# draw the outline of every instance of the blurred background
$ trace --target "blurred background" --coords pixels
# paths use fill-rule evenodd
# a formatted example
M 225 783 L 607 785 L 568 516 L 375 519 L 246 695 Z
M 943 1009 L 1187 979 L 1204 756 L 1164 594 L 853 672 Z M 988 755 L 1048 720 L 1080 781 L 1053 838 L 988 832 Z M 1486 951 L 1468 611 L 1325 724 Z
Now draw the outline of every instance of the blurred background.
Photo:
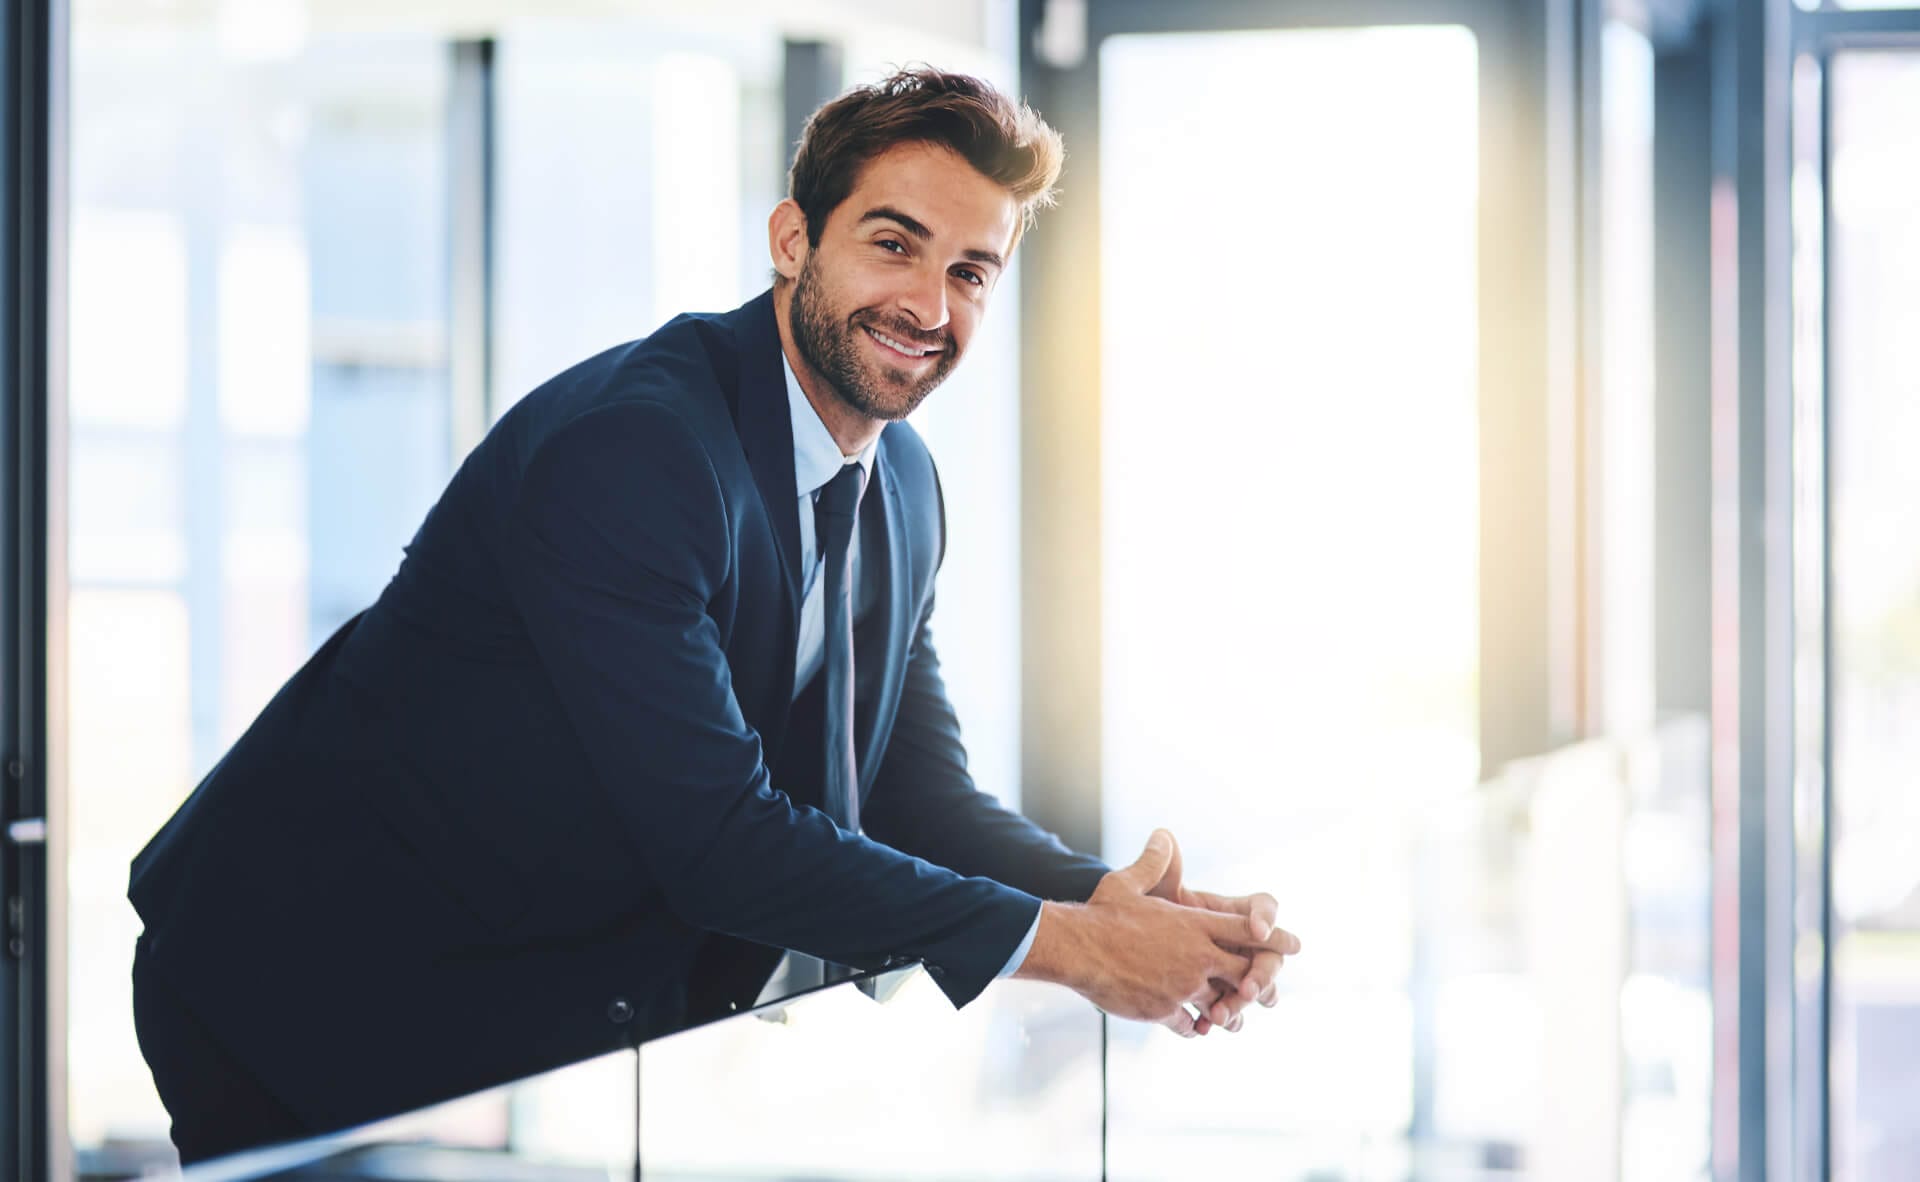
M 1027 238 L 967 363 L 914 418 L 942 466 L 950 532 L 938 630 L 977 781 L 1079 846 L 1126 863 L 1156 825 L 1176 832 L 1194 885 L 1273 892 L 1305 948 L 1243 1034 L 1192 1041 L 1100 1017 L 1065 993 L 1005 982 L 957 1018 L 922 984 L 879 1011 L 822 1000 L 804 1020 L 694 1035 L 428 1114 L 410 1133 L 439 1144 L 539 1153 L 582 1174 L 679 1178 L 1906 1179 L 1920 1177 L 1920 431 L 1920 6 L 1772 0 L 18 0 L 7 12 L 7 689 L 4 1177 L 119 1178 L 170 1168 L 165 1119 L 133 1037 L 128 976 L 139 921 L 124 898 L 128 861 L 317 643 L 376 596 L 455 465 L 501 413 L 548 375 L 685 311 L 730 309 L 768 285 L 765 225 L 805 115 L 844 87 L 923 60 L 1023 94 L 1067 139 L 1060 203 Z M 796 1090 L 780 1083 L 824 1060 L 849 1068 L 842 1086 Z

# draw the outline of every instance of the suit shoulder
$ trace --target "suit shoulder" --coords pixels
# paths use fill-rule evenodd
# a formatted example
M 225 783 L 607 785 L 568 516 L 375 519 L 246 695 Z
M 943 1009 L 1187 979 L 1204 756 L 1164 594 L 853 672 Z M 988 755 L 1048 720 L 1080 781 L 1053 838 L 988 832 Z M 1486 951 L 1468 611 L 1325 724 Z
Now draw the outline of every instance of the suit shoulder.
M 528 394 L 509 413 L 509 431 L 518 438 L 523 459 L 538 449 L 550 435 L 583 418 L 609 407 L 636 403 L 651 404 L 671 412 L 694 436 L 710 447 L 734 433 L 732 407 L 737 397 L 739 361 L 732 334 L 725 324 L 709 317 L 681 315 L 648 336 L 615 346 L 568 368 Z
M 731 419 L 728 411 L 737 398 L 739 355 L 734 336 L 725 323 L 711 317 L 683 314 L 649 335 L 611 352 L 606 358 L 602 394 L 605 400 L 639 399 L 667 405 L 697 428 L 716 416 Z
M 931 452 L 916 430 L 908 423 L 901 421 L 891 423 L 882 431 L 881 442 L 883 459 L 898 481 L 912 491 L 932 494 L 938 487 L 938 476 Z

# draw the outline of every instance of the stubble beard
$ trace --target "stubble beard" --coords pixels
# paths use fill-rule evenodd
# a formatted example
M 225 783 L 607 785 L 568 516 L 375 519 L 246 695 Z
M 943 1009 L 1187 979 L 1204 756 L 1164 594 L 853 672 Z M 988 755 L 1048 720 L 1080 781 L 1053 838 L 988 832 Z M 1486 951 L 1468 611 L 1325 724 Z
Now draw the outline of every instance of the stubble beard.
M 904 420 L 948 375 L 957 361 L 950 333 L 927 334 L 906 323 L 886 320 L 868 308 L 843 317 L 829 305 L 815 266 L 816 252 L 810 253 L 795 283 L 789 326 L 794 345 L 802 360 L 821 377 L 842 402 L 868 419 L 884 421 Z M 875 364 L 865 358 L 864 323 L 907 344 L 939 346 L 941 351 L 926 374 L 916 380 L 906 370 Z

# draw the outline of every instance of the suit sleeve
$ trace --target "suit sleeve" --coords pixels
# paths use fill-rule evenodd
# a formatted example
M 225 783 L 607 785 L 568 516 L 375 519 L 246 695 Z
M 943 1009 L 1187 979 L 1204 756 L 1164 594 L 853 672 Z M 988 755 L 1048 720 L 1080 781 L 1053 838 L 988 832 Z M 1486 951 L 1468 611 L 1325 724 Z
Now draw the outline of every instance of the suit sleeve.
M 985 877 L 1044 899 L 1085 902 L 1109 868 L 1097 859 L 1071 851 L 1056 837 L 977 788 L 969 772 L 956 714 L 948 697 L 931 636 L 931 602 L 912 641 L 902 697 L 894 726 L 863 815 L 866 832 L 896 848 L 964 875 Z
M 525 626 L 604 791 L 673 912 L 693 926 L 859 966 L 877 966 L 893 956 L 922 959 L 954 1004 L 965 1004 L 988 983 L 1035 913 L 1034 897 L 983 878 L 970 878 L 843 831 L 816 809 L 797 807 L 771 784 L 758 737 L 738 707 L 719 630 L 706 606 L 731 574 L 728 509 L 706 451 L 675 411 L 646 401 L 597 407 L 553 433 L 530 459 L 513 506 L 507 578 Z

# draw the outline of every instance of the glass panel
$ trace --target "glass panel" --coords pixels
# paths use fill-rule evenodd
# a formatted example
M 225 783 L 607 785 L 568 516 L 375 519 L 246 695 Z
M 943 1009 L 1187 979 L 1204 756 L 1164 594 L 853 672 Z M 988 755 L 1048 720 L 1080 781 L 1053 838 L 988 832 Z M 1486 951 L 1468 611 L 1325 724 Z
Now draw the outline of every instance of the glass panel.
M 1793 759 L 1792 764 L 1792 944 L 1793 1048 L 1791 1161 L 1795 1177 L 1824 1177 L 1828 1172 L 1827 1003 L 1827 776 L 1827 583 L 1825 383 L 1826 379 L 1824 274 L 1826 266 L 1822 70 L 1811 54 L 1797 57 L 1792 73 L 1790 207 L 1791 232 L 1792 552 Z
M 634 1052 L 617 1052 L 513 1084 L 344 1132 L 250 1151 L 209 1163 L 209 1175 L 231 1180 L 276 1178 L 626 1179 L 638 1176 L 669 1182 L 800 1178 L 1063 1182 L 1101 1177 L 1101 1015 L 1066 990 L 1003 981 L 958 1015 L 923 972 L 913 969 L 856 984 L 843 984 L 649 1043 Z
M 1189 881 L 1209 889 L 1273 891 L 1306 950 L 1286 967 L 1278 1010 L 1252 1014 L 1244 1032 L 1189 1045 L 1158 1029 L 1115 1023 L 1110 1065 L 1114 1178 L 1195 1177 L 1259 1160 L 1262 1176 L 1404 1177 L 1409 1128 L 1443 1120 L 1471 1136 L 1488 1110 L 1462 1078 L 1437 1112 L 1415 1027 L 1439 1003 L 1469 1038 L 1503 1010 L 1498 981 L 1436 999 L 1416 989 L 1414 836 L 1426 816 L 1470 793 L 1478 772 L 1477 45 L 1465 28 L 1428 27 L 1115 36 L 1100 45 L 1103 383 L 1103 799 L 1109 859 L 1128 863 L 1156 824 L 1181 837 Z
M 1618 743 L 1625 811 L 1618 823 L 1617 907 L 1628 940 L 1617 968 L 1617 999 L 1591 998 L 1595 1028 L 1617 1019 L 1619 1177 L 1637 1179 L 1698 1179 L 1708 1171 L 1712 1030 L 1707 957 L 1709 948 L 1706 727 L 1703 717 L 1676 718 L 1654 730 L 1654 302 L 1653 49 L 1644 35 L 1629 24 L 1612 20 L 1603 27 L 1601 45 L 1601 313 L 1597 431 L 1598 562 L 1595 601 L 1600 670 L 1596 717 L 1604 733 Z
M 625 1182 L 636 1177 L 635 1054 L 624 1050 L 495 1089 L 341 1133 L 247 1151 L 217 1160 L 196 1171 L 230 1182 L 252 1179 L 510 1179 L 526 1182 Z
M 1920 389 L 1915 383 L 1911 332 L 1920 315 L 1920 155 L 1914 152 L 1913 112 L 1920 111 L 1920 53 L 1847 53 L 1832 64 L 1830 287 L 1831 664 L 1833 837 L 1832 1124 L 1834 1177 L 1859 1182 L 1920 1176 L 1920 1027 L 1920 794 L 1914 791 L 1914 769 L 1920 766 L 1920 465 Z
M 1601 300 L 1600 379 L 1597 420 L 1599 522 L 1597 588 L 1600 677 L 1597 717 L 1601 733 L 1618 736 L 1640 735 L 1654 720 L 1653 631 L 1654 472 L 1653 171 L 1653 51 L 1645 36 L 1629 25 L 1616 21 L 1605 24 L 1601 44 Z
M 883 1006 L 849 985 L 803 997 L 766 1017 L 737 1018 L 646 1044 L 640 1050 L 640 1139 L 645 1177 L 650 1180 L 834 1178 L 899 1180 L 1088 1179 L 1101 1176 L 1101 1016 L 1077 997 L 1056 987 L 1004 980 L 957 1014 L 925 973 L 914 971 Z
M 727 31 L 675 28 L 670 4 L 660 23 L 625 19 L 515 23 L 503 33 L 497 54 L 496 109 L 498 143 L 494 371 L 497 415 L 552 375 L 613 345 L 645 335 L 679 312 L 729 310 L 770 285 L 765 216 L 786 191 L 780 135 L 780 29 L 764 21 L 744 21 Z
M 1622 751 L 1629 803 L 1619 847 L 1628 946 L 1618 1004 L 1622 1086 L 1620 1094 L 1620 1178 L 1656 1180 L 1703 1180 L 1709 1176 L 1713 1031 L 1710 972 L 1709 736 L 1705 718 L 1689 717 L 1664 724 L 1649 738 L 1633 740 Z
M 70 446 L 69 755 L 69 1117 L 82 1173 L 170 1161 L 165 1121 L 133 1034 L 128 977 L 138 920 L 125 898 L 129 860 L 318 640 L 377 594 L 449 468 L 444 353 L 444 46 L 428 39 L 344 43 L 262 40 L 263 28 L 139 19 L 116 8 L 74 20 Z

